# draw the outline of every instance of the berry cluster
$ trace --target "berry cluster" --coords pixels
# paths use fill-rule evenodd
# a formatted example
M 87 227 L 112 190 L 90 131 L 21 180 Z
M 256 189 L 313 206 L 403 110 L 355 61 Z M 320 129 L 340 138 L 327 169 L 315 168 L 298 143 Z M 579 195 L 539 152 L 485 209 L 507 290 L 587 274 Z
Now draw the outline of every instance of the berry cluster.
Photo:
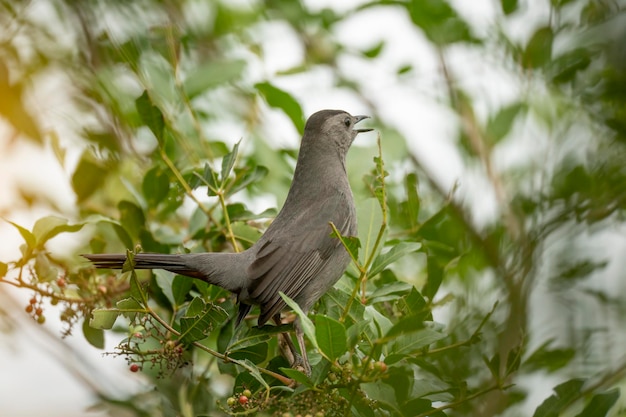
M 39 324 L 45 323 L 45 317 L 43 314 L 42 299 L 36 295 L 35 295 L 29 300 L 29 304 L 25 307 L 25 311 L 31 315 Z

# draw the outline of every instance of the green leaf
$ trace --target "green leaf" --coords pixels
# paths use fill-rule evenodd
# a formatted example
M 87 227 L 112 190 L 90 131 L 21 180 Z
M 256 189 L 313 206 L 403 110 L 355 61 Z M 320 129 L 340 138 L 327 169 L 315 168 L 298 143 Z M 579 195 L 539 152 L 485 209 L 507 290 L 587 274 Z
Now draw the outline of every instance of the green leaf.
M 190 291 L 194 284 L 194 280 L 189 277 L 177 275 L 173 279 L 171 289 L 175 306 L 181 306 L 185 301 Z
M 293 330 L 293 326 L 289 325 L 283 325 L 277 326 L 269 325 L 265 325 L 261 327 L 253 327 L 249 328 L 245 335 L 236 339 L 227 349 L 228 352 L 242 349 L 246 347 L 269 341 L 274 336 L 280 333 L 286 333 Z
M 104 182 L 109 171 L 98 162 L 96 162 L 88 151 L 85 151 L 82 156 L 72 176 L 72 186 L 77 198 L 77 203 L 81 203 L 93 194 Z
M 313 381 L 303 373 L 295 369 L 289 368 L 280 368 L 281 372 L 286 376 L 290 378 L 298 383 L 310 388 L 314 387 Z
M 509 15 L 518 9 L 518 0 L 502 0 L 500 1 L 502 10 L 505 15 Z
M 413 0 L 407 3 L 406 2 L 412 22 L 423 31 L 427 38 L 431 40 L 434 44 L 441 46 L 448 44 L 459 42 L 475 42 L 476 40 L 471 34 L 469 26 L 445 0 Z
M 410 355 L 413 353 L 417 352 L 433 343 L 446 337 L 446 335 L 442 332 L 433 328 L 427 327 L 414 332 L 405 333 L 397 337 L 393 345 L 389 350 L 389 356 L 396 356 Z
M 444 272 L 443 266 L 441 266 L 437 256 L 429 255 L 427 258 L 427 267 L 428 277 L 426 282 L 423 288 L 422 287 L 422 292 L 428 299 L 433 300 L 443 280 Z
M 36 242 L 37 240 L 33 233 L 30 232 L 30 231 L 23 227 L 11 221 L 5 219 L 8 223 L 14 226 L 18 231 L 22 237 L 25 241 L 27 245 L 30 249 L 34 249 L 36 246 Z
M 144 177 L 142 184 L 142 192 L 144 197 L 150 206 L 151 207 L 156 207 L 160 202 L 166 198 L 169 192 L 170 182 L 168 174 L 158 166 L 155 166 L 148 171 Z
M 289 117 L 296 128 L 301 134 L 304 130 L 304 115 L 299 103 L 288 93 L 274 86 L 268 82 L 261 83 L 256 83 L 255 88 L 263 95 L 269 106 L 280 109 Z
M 228 315 L 223 309 L 212 304 L 206 304 L 200 297 L 196 297 L 191 302 L 185 315 L 180 319 L 181 329 L 181 334 L 179 339 L 185 343 L 191 343 L 205 338 L 217 325 L 222 323 L 227 319 Z
M 117 309 L 96 309 L 92 311 L 92 315 L 89 321 L 89 326 L 95 329 L 102 329 L 107 330 L 112 328 L 117 318 L 120 314 L 120 311 Z
M 228 191 L 228 195 L 231 195 L 245 188 L 249 185 L 258 182 L 267 176 L 269 172 L 268 168 L 261 166 L 255 166 L 252 168 L 246 168 L 246 173 L 240 176 L 241 172 L 236 169 L 235 170 L 237 178 L 235 182 L 229 186 Z
M 374 261 L 371 267 L 368 276 L 373 277 L 379 273 L 389 265 L 401 258 L 407 254 L 418 251 L 421 247 L 421 243 L 413 242 L 401 242 L 391 247 L 391 249 L 384 253 L 379 254 Z
M 174 274 L 168 271 L 157 269 L 153 271 L 157 285 L 173 307 L 178 305 L 174 296 L 172 287 L 173 287 Z
M 215 196 L 219 187 L 217 183 L 217 175 L 212 169 L 207 162 L 204 167 L 204 170 L 201 178 L 204 184 L 208 187 L 207 194 L 209 196 Z
M 553 388 L 555 393 L 555 394 L 546 399 L 534 412 L 533 417 L 558 417 L 560 414 L 569 404 L 580 396 L 581 390 L 585 382 L 585 379 L 572 379 Z
M 543 369 L 549 372 L 553 372 L 566 366 L 575 356 L 576 350 L 571 348 L 561 349 L 548 349 L 553 340 L 549 340 L 532 353 L 524 363 L 524 367 L 530 370 L 536 370 Z
M 313 323 L 302 310 L 298 304 L 282 292 L 279 292 L 280 295 L 285 302 L 299 317 L 303 332 L 311 342 L 315 348 L 319 350 L 319 346 L 316 337 L 316 331 L 315 326 Z
M 58 272 L 56 268 L 51 265 L 49 260 L 45 253 L 41 252 L 38 252 L 36 257 L 34 266 L 36 275 L 39 282 L 49 282 L 57 278 Z
M 338 230 L 336 230 L 336 227 L 333 223 L 332 228 L 331 236 L 339 239 L 350 255 L 352 259 L 358 260 L 359 250 L 361 243 L 358 237 L 344 236 L 340 235 Z
M 554 38 L 554 34 L 551 27 L 548 26 L 539 28 L 533 35 L 529 41 L 522 55 L 522 63 L 525 68 L 534 69 L 543 67 L 550 61 L 552 54 L 552 45 Z
M 517 116 L 526 109 L 526 105 L 521 102 L 516 102 L 500 109 L 496 115 L 488 121 L 486 129 L 488 138 L 492 145 L 501 141 L 510 131 Z
M 405 178 L 404 183 L 407 195 L 407 200 L 401 204 L 401 210 L 404 217 L 403 221 L 406 221 L 412 230 L 416 228 L 418 224 L 418 217 L 420 209 L 420 201 L 418 193 L 418 176 L 414 173 L 410 173 Z
M 384 337 L 385 340 L 391 340 L 396 338 L 403 334 L 414 332 L 424 329 L 425 325 L 422 318 L 417 315 L 411 315 L 402 318 L 395 323 L 387 332 Z
M 616 402 L 620 396 L 620 392 L 619 388 L 615 388 L 615 389 L 594 395 L 582 412 L 576 415 L 576 417 L 605 417 Z
M 118 203 L 118 209 L 120 213 L 120 223 L 129 234 L 135 238 L 139 238 L 141 231 L 145 229 L 145 221 L 146 221 L 144 213 L 141 207 L 134 203 L 126 200 L 123 200 Z
M 232 81 L 241 76 L 246 64 L 244 60 L 222 61 L 216 61 L 212 60 L 202 65 L 196 67 L 190 75 L 186 77 L 183 83 L 183 88 L 186 95 L 191 99 L 206 91 Z
M 80 224 L 68 225 L 66 219 L 54 216 L 47 216 L 37 220 L 33 228 L 33 234 L 37 241 L 37 247 L 41 248 L 47 241 L 61 233 L 68 232 L 75 232 L 81 229 L 84 225 L 84 223 Z
M 145 125 L 150 129 L 161 144 L 163 143 L 165 123 L 163 115 L 160 109 L 154 105 L 146 89 L 144 91 L 140 97 L 136 99 L 135 104 L 138 114 Z
M 380 54 L 383 49 L 384 45 L 385 47 L 385 42 L 386 41 L 382 40 L 369 49 L 366 50 L 361 53 L 368 58 L 375 58 Z
M 104 332 L 102 328 L 95 328 L 90 325 L 90 320 L 85 319 L 83 322 L 82 327 L 83 334 L 86 340 L 93 346 L 102 350 L 105 346 L 105 341 Z
M 343 324 L 332 318 L 322 315 L 315 315 L 315 333 L 319 348 L 328 358 L 332 362 L 347 351 L 347 343 L 346 330 Z
M 237 142 L 234 146 L 231 152 L 224 156 L 222 161 L 221 172 L 221 181 L 223 187 L 231 172 L 236 160 L 238 154 L 238 150 L 240 142 Z
M 249 345 L 236 350 L 234 350 L 229 353 L 229 357 L 234 359 L 241 360 L 245 359 L 250 361 L 255 364 L 263 363 L 267 358 L 268 354 L 268 342 L 264 342 L 253 345 Z

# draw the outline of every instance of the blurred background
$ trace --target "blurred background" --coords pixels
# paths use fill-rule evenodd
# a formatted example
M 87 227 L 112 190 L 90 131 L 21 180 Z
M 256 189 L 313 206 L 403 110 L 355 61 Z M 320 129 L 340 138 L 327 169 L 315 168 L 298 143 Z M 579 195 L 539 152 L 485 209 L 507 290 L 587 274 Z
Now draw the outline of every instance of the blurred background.
M 230 198 L 257 214 L 280 206 L 286 195 L 304 120 L 315 111 L 329 107 L 372 116 L 371 124 L 380 134 L 390 193 L 390 242 L 411 235 L 426 248 L 420 255 L 401 259 L 392 269 L 396 277 L 417 287 L 430 301 L 434 320 L 446 325 L 451 343 L 469 335 L 498 301 L 479 344 L 461 359 L 453 354 L 436 364 L 464 386 L 481 387 L 500 366 L 513 389 L 487 393 L 475 401 L 465 400 L 445 412 L 450 415 L 613 415 L 626 415 L 623 392 L 626 369 L 626 220 L 626 2 L 617 0 L 556 0 L 256 1 L 80 1 L 0 1 L 0 216 L 0 340 L 0 415 L 122 415 L 110 404 L 139 401 L 153 389 L 176 392 L 151 376 L 130 373 L 124 358 L 110 354 L 126 334 L 111 332 L 100 342 L 81 322 L 90 314 L 74 303 L 61 303 L 45 294 L 59 293 L 81 264 L 77 253 L 104 248 L 117 232 L 102 232 L 97 213 L 119 222 L 146 250 L 195 238 L 163 220 L 174 213 L 189 226 L 207 219 L 197 214 L 195 199 L 214 202 L 205 192 L 150 188 L 162 181 L 172 160 L 184 171 L 206 160 L 220 160 L 238 142 L 241 166 L 270 168 L 253 172 L 244 190 Z M 351 150 L 348 167 L 358 201 L 365 206 L 363 177 L 372 167 L 377 135 L 360 135 Z M 133 225 L 137 214 L 118 204 L 130 195 L 152 207 L 151 197 L 167 203 L 144 214 L 150 239 Z M 553 414 L 539 407 L 566 381 L 583 381 L 553 397 Z M 37 245 L 28 244 L 29 233 L 39 239 L 35 223 L 50 216 L 39 226 L 53 232 Z M 520 363 L 510 372 L 491 355 L 510 359 L 513 351 Z M 156 132 L 150 105 L 157 109 L 167 133 Z M 77 297 L 102 290 L 98 285 L 77 290 Z M 126 404 L 123 409 L 129 416 L 142 414 Z M 148 91 L 150 107 L 137 103 Z M 21 279 L 35 270 L 36 282 Z M 217 383 L 215 396 L 227 396 Z

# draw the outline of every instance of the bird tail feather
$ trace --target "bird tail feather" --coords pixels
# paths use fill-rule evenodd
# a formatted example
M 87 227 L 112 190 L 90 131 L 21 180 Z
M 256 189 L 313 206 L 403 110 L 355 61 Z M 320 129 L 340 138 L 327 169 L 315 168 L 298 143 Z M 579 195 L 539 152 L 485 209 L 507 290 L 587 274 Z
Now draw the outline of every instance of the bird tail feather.
M 198 270 L 189 267 L 181 255 L 171 254 L 138 253 L 134 255 L 134 269 L 161 269 L 195 278 L 206 279 Z M 126 254 L 83 254 L 82 256 L 92 262 L 96 268 L 105 269 L 121 269 L 128 258 Z

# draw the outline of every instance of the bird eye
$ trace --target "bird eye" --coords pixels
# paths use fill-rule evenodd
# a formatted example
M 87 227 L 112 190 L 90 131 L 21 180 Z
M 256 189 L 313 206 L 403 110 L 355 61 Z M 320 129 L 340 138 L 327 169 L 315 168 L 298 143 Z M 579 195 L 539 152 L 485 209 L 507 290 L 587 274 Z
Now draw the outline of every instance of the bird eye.
M 346 117 L 344 121 L 344 123 L 346 127 L 350 127 L 351 123 L 351 122 L 350 118 Z

